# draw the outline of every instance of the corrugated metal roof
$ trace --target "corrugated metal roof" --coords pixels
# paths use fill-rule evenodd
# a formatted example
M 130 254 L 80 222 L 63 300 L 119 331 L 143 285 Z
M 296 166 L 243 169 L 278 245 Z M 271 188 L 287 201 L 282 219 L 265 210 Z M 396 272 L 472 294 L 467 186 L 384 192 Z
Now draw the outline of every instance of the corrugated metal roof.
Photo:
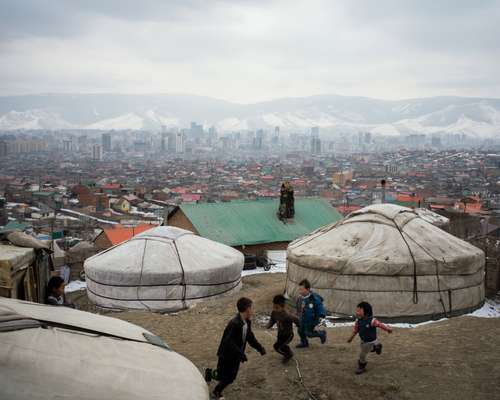
M 112 245 L 116 245 L 128 240 L 137 235 L 156 226 L 147 224 L 145 225 L 139 225 L 135 227 L 117 227 L 108 229 L 104 229 L 104 233 L 108 238 Z
M 180 208 L 191 222 L 201 236 L 232 246 L 257 244 L 287 241 L 292 241 L 320 227 L 337 221 L 343 217 L 326 201 L 319 198 L 303 198 L 295 200 L 295 217 L 285 223 L 278 219 L 277 214 L 279 203 L 278 199 L 238 200 L 229 202 L 215 203 L 181 204 Z
M 3 229 L 0 229 L 0 233 L 12 231 L 24 231 L 32 226 L 26 223 L 22 223 L 15 221 L 10 221 L 8 224 L 3 227 Z

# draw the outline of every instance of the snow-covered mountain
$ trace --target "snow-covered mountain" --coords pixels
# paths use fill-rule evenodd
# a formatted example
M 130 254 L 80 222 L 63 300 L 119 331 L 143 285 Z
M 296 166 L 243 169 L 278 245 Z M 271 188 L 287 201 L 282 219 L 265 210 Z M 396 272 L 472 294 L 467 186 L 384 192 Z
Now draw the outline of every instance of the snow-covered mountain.
M 31 109 L 26 111 L 18 111 L 12 110 L 3 115 L 0 116 L 0 130 L 4 130 L 23 129 L 27 130 L 46 129 L 65 129 L 72 128 L 75 126 L 61 118 L 58 114 L 39 109 Z
M 500 99 L 489 99 L 450 97 L 440 97 L 391 101 L 359 97 L 328 95 L 297 98 L 288 98 L 252 104 L 237 104 L 206 97 L 185 95 L 124 95 L 102 94 L 12 96 L 0 97 L 0 130 L 37 129 L 67 129 L 71 128 L 109 130 L 158 130 L 163 125 L 169 127 L 186 127 L 194 120 L 207 126 L 214 125 L 221 131 L 252 130 L 263 128 L 271 129 L 278 125 L 285 132 L 306 132 L 313 126 L 321 126 L 325 132 L 349 132 L 370 131 L 377 134 L 394 135 L 418 133 L 462 133 L 479 137 L 491 137 L 500 134 Z
M 173 127 L 179 127 L 180 123 L 178 119 L 174 117 L 167 117 L 160 115 L 152 110 L 150 110 L 144 113 L 136 113 L 132 112 L 120 116 L 99 121 L 85 126 L 86 129 L 107 130 L 157 130 L 162 126 Z

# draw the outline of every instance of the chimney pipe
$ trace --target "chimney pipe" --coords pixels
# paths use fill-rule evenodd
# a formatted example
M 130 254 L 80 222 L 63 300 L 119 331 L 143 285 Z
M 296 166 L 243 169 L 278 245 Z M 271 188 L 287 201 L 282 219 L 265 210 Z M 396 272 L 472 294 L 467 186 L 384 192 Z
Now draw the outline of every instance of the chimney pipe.
M 381 202 L 383 204 L 385 204 L 386 200 L 386 180 L 384 179 L 382 179 L 380 183 L 381 183 L 381 195 L 382 193 Z

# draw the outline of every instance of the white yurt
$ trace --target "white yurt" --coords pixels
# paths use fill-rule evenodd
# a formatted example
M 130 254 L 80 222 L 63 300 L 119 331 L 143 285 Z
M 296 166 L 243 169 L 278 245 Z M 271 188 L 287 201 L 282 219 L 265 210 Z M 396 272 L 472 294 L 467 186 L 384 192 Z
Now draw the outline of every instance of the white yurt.
M 184 309 L 193 303 L 236 291 L 241 287 L 241 274 L 244 262 L 243 254 L 228 246 L 198 236 L 189 231 L 173 227 L 163 226 L 148 230 L 127 241 L 87 259 L 84 264 L 89 299 L 99 307 L 111 309 L 144 309 L 161 312 L 170 312 Z
M 187 359 L 172 350 L 158 337 L 140 327 L 121 320 L 62 307 L 51 306 L 0 297 L 0 398 L 15 400 L 59 399 L 88 400 L 118 399 L 122 400 L 153 399 L 186 400 L 209 400 L 208 388 L 197 368 Z
M 354 212 L 335 224 L 326 226 L 291 243 L 287 251 L 288 265 L 286 291 L 289 296 L 296 297 L 301 279 L 308 279 L 313 289 L 324 298 L 326 308 L 331 312 L 343 315 L 353 315 L 357 304 L 363 300 L 371 303 L 377 316 L 405 321 L 424 320 L 467 313 L 481 306 L 484 301 L 484 278 L 485 256 L 483 251 L 435 226 L 410 209 L 390 204 L 377 204 Z

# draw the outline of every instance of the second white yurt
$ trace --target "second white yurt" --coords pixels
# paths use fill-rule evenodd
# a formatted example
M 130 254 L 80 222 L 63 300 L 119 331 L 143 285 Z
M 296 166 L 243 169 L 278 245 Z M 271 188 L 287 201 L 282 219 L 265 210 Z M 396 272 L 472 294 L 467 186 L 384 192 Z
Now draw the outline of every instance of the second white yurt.
M 291 243 L 287 251 L 288 265 L 286 291 L 289 296 L 297 297 L 299 281 L 306 278 L 311 282 L 312 288 L 324 298 L 326 307 L 330 312 L 345 315 L 353 315 L 357 304 L 363 300 L 371 303 L 377 316 L 408 321 L 424 320 L 467 313 L 481 306 L 484 301 L 484 276 L 485 256 L 482 250 L 442 230 L 424 219 L 411 209 L 390 204 L 371 205 L 352 213 L 338 223 L 324 227 Z
M 117 319 L 80 311 L 60 306 L 51 306 L 4 298 L 0 297 L 0 398 L 14 400 L 70 399 L 75 400 L 98 400 L 109 399 L 132 400 L 144 399 L 195 400 L 209 400 L 208 388 L 201 374 L 192 362 L 170 349 L 162 339 L 136 325 Z
M 243 254 L 228 246 L 198 236 L 189 231 L 173 227 L 158 227 L 146 231 L 125 242 L 104 251 L 86 260 L 84 266 L 87 284 L 88 298 L 99 307 L 111 309 L 144 309 L 161 312 L 170 312 L 183 309 L 196 302 L 212 298 L 238 290 L 241 286 L 241 274 L 244 262 Z

